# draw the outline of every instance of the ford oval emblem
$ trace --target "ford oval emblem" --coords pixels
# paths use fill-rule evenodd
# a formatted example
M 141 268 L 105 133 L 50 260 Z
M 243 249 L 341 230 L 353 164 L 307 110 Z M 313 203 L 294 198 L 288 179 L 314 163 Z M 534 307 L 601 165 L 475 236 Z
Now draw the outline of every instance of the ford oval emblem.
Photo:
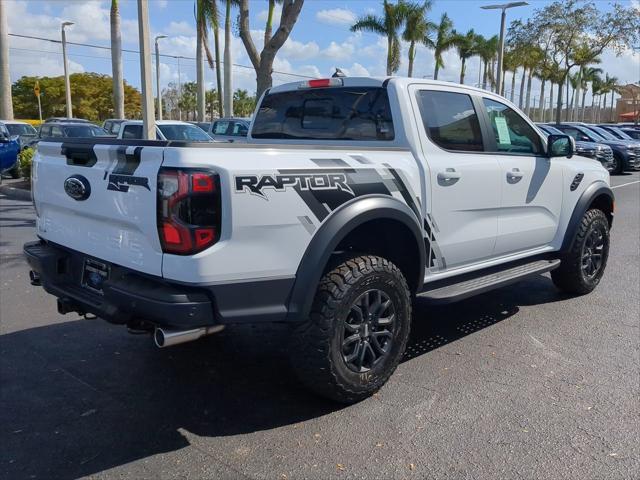
M 68 195 L 75 200 L 80 201 L 86 200 L 90 196 L 91 192 L 91 188 L 89 182 L 84 176 L 80 175 L 73 175 L 66 179 L 64 183 L 64 189 L 67 194 Z

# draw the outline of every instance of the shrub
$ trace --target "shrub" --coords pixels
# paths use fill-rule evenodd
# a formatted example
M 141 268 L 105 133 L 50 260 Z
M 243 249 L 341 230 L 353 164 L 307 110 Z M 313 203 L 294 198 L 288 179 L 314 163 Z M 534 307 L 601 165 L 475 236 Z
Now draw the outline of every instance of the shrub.
M 31 176 L 31 168 L 34 152 L 34 148 L 25 148 L 19 153 L 18 158 L 20 168 L 20 172 L 23 177 L 29 179 Z

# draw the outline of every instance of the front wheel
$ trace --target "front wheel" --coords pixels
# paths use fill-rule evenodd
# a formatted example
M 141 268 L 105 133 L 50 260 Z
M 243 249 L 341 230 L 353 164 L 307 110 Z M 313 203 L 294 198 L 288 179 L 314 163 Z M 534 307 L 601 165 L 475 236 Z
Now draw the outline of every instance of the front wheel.
M 410 294 L 405 278 L 397 266 L 383 258 L 370 255 L 361 255 L 347 260 L 324 275 L 316 292 L 310 318 L 293 332 L 291 355 L 291 363 L 302 383 L 318 394 L 342 403 L 355 403 L 375 393 L 388 379 L 396 368 L 405 350 L 409 334 L 411 317 L 411 305 Z
M 623 173 L 624 171 L 624 161 L 622 157 L 618 154 L 614 154 L 613 163 L 613 164 L 610 171 L 611 174 L 619 175 Z
M 593 209 L 586 212 L 581 222 L 571 250 L 562 258 L 560 267 L 551 272 L 553 282 L 560 290 L 574 294 L 586 294 L 591 292 L 599 283 L 604 273 L 608 258 L 610 242 L 609 225 L 606 215 L 601 210 Z

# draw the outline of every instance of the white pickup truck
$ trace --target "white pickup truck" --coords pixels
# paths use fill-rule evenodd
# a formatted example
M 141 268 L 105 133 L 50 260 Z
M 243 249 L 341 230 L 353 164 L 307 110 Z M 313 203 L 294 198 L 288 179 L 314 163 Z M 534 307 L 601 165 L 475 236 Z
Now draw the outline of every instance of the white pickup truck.
M 598 161 L 573 155 L 573 142 L 567 135 L 544 136 L 512 103 L 490 92 L 450 83 L 393 77 L 320 79 L 274 87 L 262 97 L 252 123 L 247 145 L 107 140 L 40 141 L 33 165 L 37 241 L 24 245 L 33 281 L 58 298 L 59 313 L 93 314 L 137 331 L 150 331 L 159 347 L 196 339 L 232 324 L 251 322 L 291 322 L 291 364 L 303 383 L 320 394 L 340 402 L 355 402 L 373 393 L 387 381 L 403 355 L 409 334 L 413 297 L 440 304 L 464 298 L 549 270 L 554 284 L 563 291 L 585 295 L 598 285 L 606 266 L 615 204 L 607 172 Z

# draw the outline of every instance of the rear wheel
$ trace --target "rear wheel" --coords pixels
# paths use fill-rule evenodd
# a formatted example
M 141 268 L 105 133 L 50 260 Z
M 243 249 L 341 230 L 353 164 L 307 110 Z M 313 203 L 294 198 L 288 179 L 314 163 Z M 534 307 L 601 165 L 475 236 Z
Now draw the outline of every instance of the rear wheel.
M 571 250 L 562 258 L 560 267 L 551 272 L 553 282 L 559 289 L 569 293 L 578 294 L 590 293 L 599 283 L 604 273 L 607 263 L 610 243 L 609 224 L 605 214 L 601 210 L 593 209 L 586 212 L 582 220 Z
M 291 363 L 303 384 L 318 394 L 343 403 L 352 403 L 364 399 L 377 391 L 389 378 L 397 366 L 404 352 L 409 334 L 411 315 L 410 293 L 405 279 L 400 270 L 388 260 L 376 256 L 364 255 L 349 259 L 324 275 L 318 287 L 309 320 L 299 326 L 293 333 L 291 355 Z

